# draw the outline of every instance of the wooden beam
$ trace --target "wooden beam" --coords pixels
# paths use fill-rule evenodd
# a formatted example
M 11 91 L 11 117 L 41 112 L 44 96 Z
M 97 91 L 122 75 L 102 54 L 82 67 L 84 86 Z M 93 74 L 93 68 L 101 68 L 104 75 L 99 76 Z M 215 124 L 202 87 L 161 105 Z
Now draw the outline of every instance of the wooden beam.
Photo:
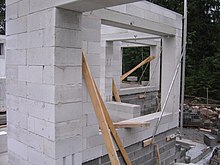
M 136 66 L 132 69 L 121 76 L 120 79 L 121 82 L 127 77 L 131 74 L 136 70 L 147 63 L 153 60 L 154 58 L 155 60 L 155 56 L 150 56 L 148 57 Z
M 102 134 L 106 147 L 110 160 L 112 165 L 120 165 L 119 159 L 117 155 L 115 147 L 112 139 L 108 125 L 104 115 L 102 107 L 103 107 L 100 101 L 99 93 L 96 87 L 96 85 L 91 74 L 88 64 L 85 57 L 84 52 L 82 52 L 82 68 L 83 74 L 91 99 L 93 105 L 98 121 Z
M 119 136 L 118 137 L 117 131 L 116 131 L 112 121 L 105 105 L 101 97 L 100 93 L 98 93 L 100 101 L 101 101 L 102 109 L 106 119 L 108 125 L 112 135 L 121 153 L 123 158 L 126 163 L 126 165 L 132 165 L 130 160 L 123 146 Z M 97 85 L 96 88 L 98 91 Z
M 114 123 L 114 127 L 117 128 L 128 128 L 143 127 L 149 127 L 150 125 L 150 123 L 148 122 L 136 122 L 122 121 L 124 122 L 120 122 Z
M 143 141 L 143 147 L 147 147 L 149 145 L 153 143 L 153 139 L 151 138 L 148 139 Z
M 114 79 L 112 79 L 112 92 L 114 97 L 116 101 L 117 102 L 121 102 L 121 101 L 118 90 L 115 84 Z

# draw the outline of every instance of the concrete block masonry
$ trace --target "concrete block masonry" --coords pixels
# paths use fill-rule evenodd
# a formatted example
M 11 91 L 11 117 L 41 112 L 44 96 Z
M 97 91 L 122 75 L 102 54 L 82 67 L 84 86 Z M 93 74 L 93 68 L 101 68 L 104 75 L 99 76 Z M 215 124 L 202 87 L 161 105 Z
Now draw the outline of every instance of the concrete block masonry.
M 124 31 L 119 29 L 115 31 L 122 38 L 129 38 L 127 33 L 131 32 L 130 36 L 134 37 L 132 30 L 137 30 L 140 35 L 146 36 L 143 32 L 152 32 L 156 35 L 164 35 L 174 34 L 168 38 L 163 37 L 163 44 L 168 48 L 163 48 L 164 60 L 162 64 L 163 69 L 172 73 L 178 61 L 174 60 L 173 65 L 167 65 L 170 59 L 178 59 L 180 50 L 181 30 L 180 15 L 147 2 L 142 2 L 121 6 L 123 13 L 113 11 L 114 9 L 105 9 L 110 6 L 124 4 L 134 0 L 113 0 L 104 2 L 73 0 L 54 1 L 32 0 L 6 0 L 6 31 L 7 35 L 6 82 L 6 105 L 8 117 L 8 149 L 10 165 L 27 164 L 65 165 L 96 164 L 109 164 L 104 143 L 99 132 L 99 127 L 82 74 L 82 48 L 88 57 L 88 61 L 92 74 L 103 99 L 109 107 L 109 112 L 122 120 L 137 120 L 150 122 L 150 128 L 123 129 L 117 130 L 122 141 L 133 163 L 138 165 L 145 163 L 154 164 L 155 160 L 152 146 L 145 148 L 141 146 L 141 141 L 151 137 L 160 113 L 156 113 L 146 116 L 140 116 L 152 110 L 156 103 L 155 98 L 158 93 L 159 71 L 152 81 L 145 98 L 141 101 L 134 95 L 146 91 L 142 89 L 137 89 L 138 92 L 128 95 L 133 97 L 135 105 L 124 103 L 117 104 L 112 102 L 112 91 L 111 81 L 114 77 L 118 88 L 122 64 L 121 49 L 122 45 L 121 41 L 108 40 L 108 36 L 101 33 L 101 23 L 120 27 L 121 23 L 128 30 Z M 179 78 L 175 83 L 175 87 L 171 95 L 173 100 L 165 110 L 164 117 L 158 130 L 156 140 L 159 144 L 163 164 L 171 164 L 174 160 L 173 156 L 174 140 L 166 142 L 165 135 L 173 134 L 177 125 L 178 97 Z M 164 100 L 167 87 L 172 78 L 162 72 L 162 100 Z M 158 53 L 160 43 L 152 41 L 153 51 Z M 105 7 L 103 15 L 98 15 L 96 10 L 100 8 Z M 108 12 L 118 14 L 114 19 Z M 161 17 L 155 22 L 151 23 L 157 16 Z M 115 29 L 111 30 L 107 32 L 110 36 Z M 152 24 L 148 26 L 141 26 L 140 22 L 146 25 Z M 126 95 L 126 91 L 120 91 Z M 129 23 L 133 21 L 133 26 Z
M 125 148 L 128 154 L 128 155 L 132 162 L 132 165 L 137 165 L 144 164 L 151 165 L 155 165 L 156 163 L 155 151 L 153 146 L 152 144 L 146 147 L 144 147 L 142 146 L 142 142 L 138 142 L 138 143 L 133 144 L 128 147 Z M 166 136 L 175 133 L 176 129 L 173 129 L 166 132 L 167 133 L 162 133 L 156 136 L 155 143 L 159 145 L 159 151 L 161 155 L 161 164 L 164 165 L 170 165 L 174 163 L 175 151 L 175 140 L 172 140 L 168 142 L 166 142 Z M 105 155 L 101 157 L 87 162 L 84 162 L 83 165 L 95 165 L 93 164 L 105 165 L 109 164 L 110 165 L 110 161 L 107 155 Z M 121 157 L 120 158 L 120 163 L 124 165 L 124 163 Z

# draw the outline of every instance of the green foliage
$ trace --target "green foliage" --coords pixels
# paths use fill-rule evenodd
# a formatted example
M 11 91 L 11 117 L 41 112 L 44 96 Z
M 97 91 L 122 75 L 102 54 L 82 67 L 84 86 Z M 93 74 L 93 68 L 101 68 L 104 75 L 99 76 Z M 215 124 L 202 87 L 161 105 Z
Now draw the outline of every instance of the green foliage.
M 212 99 L 216 99 L 220 100 L 220 37 L 220 0 L 188 0 L 188 28 L 187 45 L 186 68 L 186 94 L 190 95 L 201 96 L 206 96 L 206 88 L 209 88 L 209 94 Z M 179 13 L 183 14 L 183 0 L 151 0 L 151 2 L 155 3 L 167 8 L 175 11 Z
M 122 66 L 122 70 L 123 74 L 130 70 L 140 63 L 142 61 L 149 56 L 150 52 L 150 48 L 148 47 L 129 47 L 127 48 L 123 48 L 123 55 Z M 130 75 L 137 76 L 139 80 L 146 66 L 145 64 L 144 66 L 138 69 Z M 149 64 L 148 66 L 141 80 L 149 80 Z
M 0 34 L 4 35 L 5 33 L 5 0 L 0 0 Z

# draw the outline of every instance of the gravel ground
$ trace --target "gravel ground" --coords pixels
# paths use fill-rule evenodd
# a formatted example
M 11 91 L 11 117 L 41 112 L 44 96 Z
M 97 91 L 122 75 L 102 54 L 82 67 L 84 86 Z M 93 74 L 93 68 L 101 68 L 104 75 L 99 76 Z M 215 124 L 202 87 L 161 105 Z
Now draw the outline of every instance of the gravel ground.
M 202 143 L 203 143 L 203 140 L 204 134 L 207 134 L 207 132 L 200 131 L 199 129 L 193 128 L 183 128 L 183 138 L 189 139 L 195 142 Z

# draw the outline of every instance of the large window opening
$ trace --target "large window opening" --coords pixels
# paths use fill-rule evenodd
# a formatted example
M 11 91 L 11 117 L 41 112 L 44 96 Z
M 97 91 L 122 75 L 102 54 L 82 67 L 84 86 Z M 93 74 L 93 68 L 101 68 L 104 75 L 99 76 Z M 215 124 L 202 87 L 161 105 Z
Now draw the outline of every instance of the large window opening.
M 132 69 L 140 63 L 145 59 L 150 56 L 150 47 L 125 47 L 127 48 L 122 48 L 122 74 L 124 74 Z M 124 82 L 130 82 L 130 80 L 133 80 L 133 82 L 138 82 L 136 83 L 141 84 L 142 81 L 149 82 L 150 76 L 149 78 L 150 68 L 150 63 L 147 63 L 139 68 L 135 71 L 128 77 L 126 78 Z M 128 78 L 132 76 L 132 78 L 130 79 Z M 134 80 L 136 79 L 137 81 Z

